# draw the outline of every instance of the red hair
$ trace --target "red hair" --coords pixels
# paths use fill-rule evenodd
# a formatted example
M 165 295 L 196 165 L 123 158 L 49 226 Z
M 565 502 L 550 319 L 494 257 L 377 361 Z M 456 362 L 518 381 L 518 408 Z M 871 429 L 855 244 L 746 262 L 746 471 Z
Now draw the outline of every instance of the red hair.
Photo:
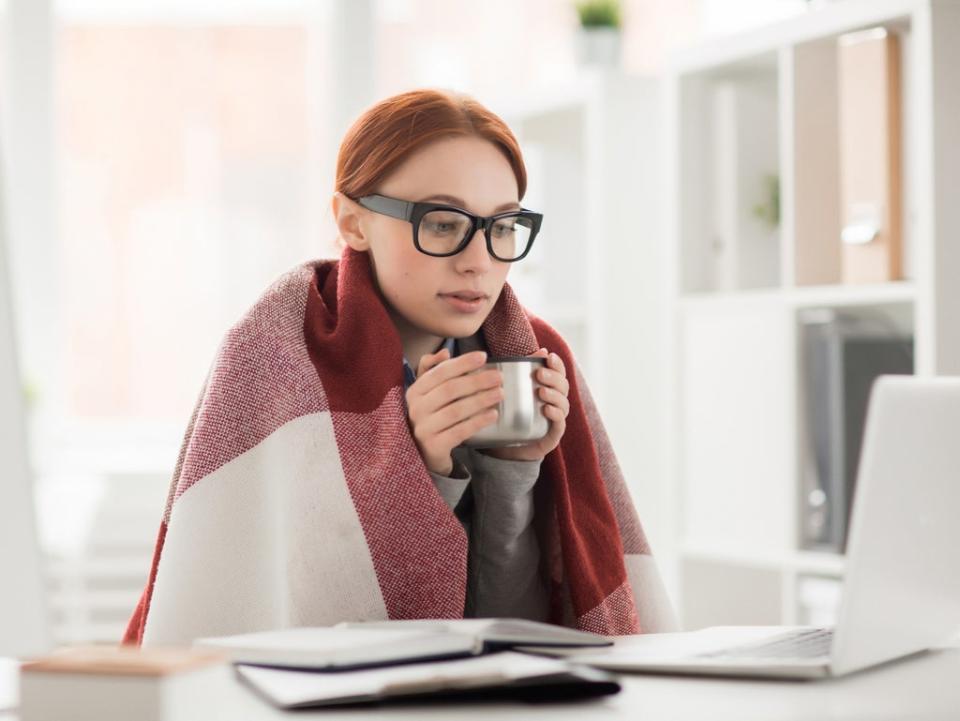
M 368 108 L 350 127 L 341 144 L 337 160 L 335 189 L 354 199 L 376 192 L 377 186 L 410 155 L 432 141 L 451 136 L 474 136 L 488 140 L 500 149 L 510 164 L 517 180 L 519 200 L 523 198 L 527 182 L 526 171 L 518 142 L 504 121 L 470 96 L 458 93 L 431 89 L 418 89 L 389 97 Z

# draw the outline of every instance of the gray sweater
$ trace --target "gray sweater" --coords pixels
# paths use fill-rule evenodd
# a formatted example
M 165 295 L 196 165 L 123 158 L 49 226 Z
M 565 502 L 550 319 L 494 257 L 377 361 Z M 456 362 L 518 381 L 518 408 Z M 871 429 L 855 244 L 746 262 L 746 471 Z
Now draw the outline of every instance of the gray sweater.
M 533 495 L 540 468 L 540 461 L 511 461 L 498 459 L 462 445 L 452 451 L 454 466 L 450 476 L 430 473 L 438 491 L 465 528 L 469 541 L 467 590 L 464 617 L 509 617 L 545 621 L 548 614 L 547 592 L 539 570 L 539 545 L 533 524 L 534 508 Z
M 464 617 L 510 617 L 544 621 L 548 615 L 548 593 L 539 571 L 540 552 L 533 522 L 534 510 L 534 488 L 540 471 L 540 461 L 509 461 L 499 459 L 460 445 L 451 452 L 454 465 L 449 477 L 430 473 L 437 490 L 464 527 L 469 540 L 467 588 Z M 460 340 L 448 339 L 441 345 L 450 351 L 452 357 L 474 350 L 487 350 L 482 331 Z M 415 374 L 405 358 L 403 362 L 406 388 L 415 381 Z

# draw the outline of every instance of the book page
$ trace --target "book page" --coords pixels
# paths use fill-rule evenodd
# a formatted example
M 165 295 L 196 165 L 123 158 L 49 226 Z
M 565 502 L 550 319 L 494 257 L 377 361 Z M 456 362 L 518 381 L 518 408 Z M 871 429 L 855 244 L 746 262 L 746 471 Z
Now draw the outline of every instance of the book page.
M 428 657 L 473 654 L 479 645 L 472 637 L 425 629 L 371 629 L 363 630 L 340 627 L 305 627 L 230 636 L 198 639 L 194 644 L 195 648 L 215 649 L 228 653 L 235 662 L 314 667 L 362 665 L 372 665 Z
M 200 647 L 232 649 L 260 649 L 306 651 L 314 652 L 353 649 L 363 646 L 375 646 L 408 642 L 424 636 L 423 630 L 405 630 L 395 629 L 372 632 L 338 627 L 304 627 L 220 637 L 199 638 L 194 645 Z
M 337 625 L 343 628 L 368 629 L 418 629 L 436 631 L 445 631 L 460 634 L 470 634 L 481 640 L 498 645 L 529 644 L 539 643 L 578 646 L 607 646 L 612 644 L 607 637 L 587 632 L 547 623 L 511 618 L 489 618 L 475 619 L 458 619 L 393 620 L 378 622 L 345 622 Z

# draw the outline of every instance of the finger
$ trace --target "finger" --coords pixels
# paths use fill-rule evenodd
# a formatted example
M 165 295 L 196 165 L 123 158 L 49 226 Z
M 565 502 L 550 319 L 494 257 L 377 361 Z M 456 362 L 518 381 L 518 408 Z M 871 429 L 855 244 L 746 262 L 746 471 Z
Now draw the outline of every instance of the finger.
M 499 413 L 496 408 L 491 408 L 468 418 L 438 434 L 438 440 L 442 442 L 444 446 L 454 447 L 458 446 L 484 428 L 496 422 Z
M 556 407 L 562 412 L 564 417 L 569 414 L 570 405 L 567 396 L 554 389 L 542 386 L 539 390 L 539 397 L 549 406 Z
M 416 383 L 418 393 L 423 396 L 441 383 L 450 378 L 462 375 L 478 368 L 486 362 L 487 354 L 483 351 L 474 351 L 451 359 L 446 362 L 439 362 L 427 369 L 422 376 L 418 375 Z
M 549 404 L 544 404 L 544 413 L 553 420 L 558 421 L 565 421 L 567 414 L 563 409 L 555 405 Z
M 497 387 L 460 399 L 424 417 L 419 426 L 419 430 L 427 436 L 440 434 L 452 427 L 473 416 L 492 408 L 496 408 L 503 398 L 504 392 L 502 387 L 498 385 Z
M 422 396 L 422 407 L 430 413 L 460 399 L 494 388 L 502 387 L 502 374 L 497 369 L 490 369 L 486 371 L 471 373 L 449 379 L 434 388 Z
M 548 434 L 534 444 L 537 450 L 537 454 L 542 457 L 557 447 L 565 431 L 565 420 L 561 412 L 553 406 L 544 406 L 544 414 L 547 418 L 549 422 Z
M 548 357 L 548 366 L 565 377 L 566 377 L 566 372 L 565 365 L 559 355 L 555 353 L 550 353 Z
M 550 407 L 551 411 L 549 413 L 545 412 L 550 427 L 547 435 L 540 441 L 542 449 L 546 453 L 558 446 L 561 439 L 565 432 L 566 423 L 556 408 Z
M 537 380 L 541 385 L 555 388 L 565 395 L 569 394 L 569 381 L 561 374 L 556 371 L 548 369 L 539 369 L 537 376 Z
M 526 357 L 537 358 L 541 358 L 548 362 L 548 357 L 549 353 L 546 348 L 541 348 L 536 351 L 528 356 Z M 539 379 L 541 373 L 547 368 L 547 363 L 542 366 L 538 367 L 536 371 L 538 379 Z
M 557 446 L 565 431 L 566 423 L 566 417 L 561 410 L 554 406 L 548 405 L 544 407 L 544 414 L 550 422 L 549 431 L 544 441 L 549 443 L 551 449 Z
M 442 348 L 441 350 L 435 353 L 422 356 L 419 363 L 418 369 L 416 374 L 418 378 L 429 370 L 448 358 L 450 354 L 448 348 Z

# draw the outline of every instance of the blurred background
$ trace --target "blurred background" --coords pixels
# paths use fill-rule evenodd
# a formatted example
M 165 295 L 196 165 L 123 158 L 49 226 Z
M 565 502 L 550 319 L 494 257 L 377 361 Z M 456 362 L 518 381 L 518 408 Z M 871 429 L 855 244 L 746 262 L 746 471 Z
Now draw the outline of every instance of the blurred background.
M 902 232 L 903 268 L 851 287 L 840 266 L 842 121 L 843 67 L 838 38 L 848 29 L 880 25 L 901 40 L 894 61 L 905 77 L 895 103 L 910 108 L 916 48 L 933 41 L 926 25 L 920 38 L 909 10 L 877 18 L 868 0 L 623 0 L 611 17 L 607 2 L 586 10 L 567 0 L 4 0 L 0 5 L 0 130 L 2 134 L 4 209 L 39 512 L 58 642 L 117 640 L 141 590 L 182 435 L 222 334 L 278 275 L 306 259 L 335 255 L 330 207 L 335 157 L 344 130 L 365 107 L 393 93 L 427 85 L 468 92 L 502 115 L 520 137 L 531 174 L 526 206 L 545 212 L 545 226 L 533 253 L 508 278 L 528 306 L 555 324 L 570 341 L 589 380 L 670 590 L 689 629 L 716 622 L 773 623 L 829 619 L 842 573 L 842 490 L 828 489 L 825 469 L 809 485 L 818 447 L 803 431 L 826 397 L 843 397 L 843 386 L 817 386 L 829 396 L 810 397 L 804 354 L 834 353 L 848 333 L 877 344 L 863 352 L 872 371 L 913 372 L 915 317 L 937 316 L 911 267 L 914 245 L 936 208 L 913 206 L 935 148 L 911 144 L 912 130 L 931 116 L 902 113 L 903 143 L 885 146 L 903 163 L 893 184 L 904 211 L 892 221 Z M 917 362 L 937 371 L 955 361 L 929 354 L 941 321 L 932 319 L 916 342 Z M 846 416 L 829 418 L 849 459 L 859 439 L 843 441 Z

